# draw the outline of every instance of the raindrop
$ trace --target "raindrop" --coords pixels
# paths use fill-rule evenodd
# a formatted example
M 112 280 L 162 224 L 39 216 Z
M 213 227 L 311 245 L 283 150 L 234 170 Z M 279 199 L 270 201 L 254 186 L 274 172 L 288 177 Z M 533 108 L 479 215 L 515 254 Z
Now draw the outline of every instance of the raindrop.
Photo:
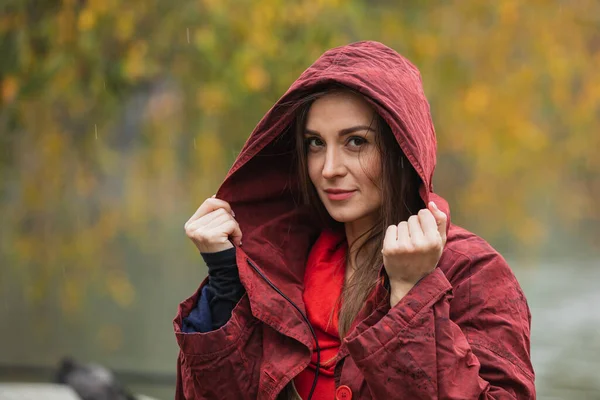
M 97 124 L 95 124 L 95 137 L 96 141 L 98 139 Z
M 187 40 L 188 44 L 190 43 L 190 39 L 189 26 L 187 29 Z
M 194 138 L 193 140 L 195 150 L 197 148 L 196 145 L 196 139 Z

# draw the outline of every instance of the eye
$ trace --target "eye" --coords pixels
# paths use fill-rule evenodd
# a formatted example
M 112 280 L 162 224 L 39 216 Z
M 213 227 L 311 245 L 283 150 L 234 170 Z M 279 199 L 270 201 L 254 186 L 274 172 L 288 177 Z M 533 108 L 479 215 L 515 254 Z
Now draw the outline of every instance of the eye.
M 350 147 L 360 147 L 366 143 L 367 143 L 367 140 L 365 138 L 357 136 L 354 136 L 349 138 L 348 142 L 347 142 Z
M 310 137 L 305 139 L 305 143 L 306 143 L 308 147 L 320 147 L 324 145 L 323 141 L 320 138 L 316 137 Z

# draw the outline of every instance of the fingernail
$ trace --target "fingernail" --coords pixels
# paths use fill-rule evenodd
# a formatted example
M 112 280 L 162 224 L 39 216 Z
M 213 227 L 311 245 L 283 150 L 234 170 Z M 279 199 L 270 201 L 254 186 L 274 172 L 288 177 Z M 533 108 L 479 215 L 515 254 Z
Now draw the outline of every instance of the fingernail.
M 233 217 L 235 218 L 235 212 L 232 210 L 231 212 Z
M 216 194 L 215 194 L 210 197 L 214 198 L 216 197 Z
M 436 210 L 438 210 L 438 208 L 435 202 L 431 201 L 433 202 L 429 202 L 434 206 L 432 207 Z
M 242 241 L 240 241 L 239 246 L 242 247 Z

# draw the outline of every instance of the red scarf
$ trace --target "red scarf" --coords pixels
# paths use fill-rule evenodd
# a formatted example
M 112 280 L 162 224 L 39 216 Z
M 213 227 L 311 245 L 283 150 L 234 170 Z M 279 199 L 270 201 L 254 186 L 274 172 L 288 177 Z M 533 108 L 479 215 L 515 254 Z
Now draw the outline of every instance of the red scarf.
M 305 272 L 303 300 L 305 304 L 307 316 L 318 338 L 320 349 L 320 362 L 321 366 L 317 386 L 312 398 L 314 400 L 330 400 L 335 398 L 335 388 L 334 375 L 335 361 L 340 345 L 338 326 L 340 304 L 339 302 L 345 278 L 347 245 L 344 234 L 327 230 L 324 230 L 312 247 L 308 258 Z M 316 366 L 316 352 L 313 353 L 310 365 L 293 380 L 298 392 L 303 399 L 307 399 L 313 382 Z M 313 343 L 313 350 L 317 347 Z

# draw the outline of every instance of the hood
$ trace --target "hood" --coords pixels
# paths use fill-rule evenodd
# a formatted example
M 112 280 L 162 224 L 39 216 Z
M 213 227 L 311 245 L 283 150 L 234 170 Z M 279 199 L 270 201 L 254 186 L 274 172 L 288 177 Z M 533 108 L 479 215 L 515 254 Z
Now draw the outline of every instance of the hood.
M 436 139 L 429 106 L 424 94 L 420 74 L 416 67 L 395 51 L 378 42 L 363 41 L 328 50 L 301 75 L 261 120 L 248 139 L 218 192 L 216 196 L 230 202 L 243 233 L 243 251 L 260 266 L 277 286 L 284 286 L 289 296 L 301 303 L 304 265 L 309 249 L 319 232 L 305 208 L 297 206 L 300 198 L 297 188 L 297 178 L 293 172 L 294 141 L 292 135 L 285 135 L 294 118 L 297 100 L 310 92 L 333 83 L 344 85 L 361 93 L 389 125 L 399 145 L 421 179 L 420 195 L 426 205 L 431 199 L 449 216 L 448 204 L 433 193 L 432 180 L 436 162 Z M 240 276 L 247 289 L 253 285 L 251 273 L 240 266 Z

